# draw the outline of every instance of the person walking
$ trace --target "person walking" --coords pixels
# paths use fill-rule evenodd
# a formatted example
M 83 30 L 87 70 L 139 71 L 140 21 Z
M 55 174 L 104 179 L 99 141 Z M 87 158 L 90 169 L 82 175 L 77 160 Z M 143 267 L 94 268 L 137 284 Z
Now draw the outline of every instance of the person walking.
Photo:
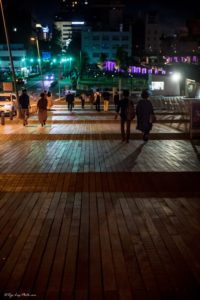
M 24 89 L 23 88 L 22 93 L 19 98 L 19 104 L 20 114 L 23 121 L 23 125 L 25 126 L 28 125 L 28 121 L 27 120 L 29 116 L 29 112 L 30 100 L 26 89 Z
M 53 101 L 51 92 L 49 90 L 46 96 L 47 100 L 47 109 L 50 110 L 53 105 Z
M 79 97 L 81 101 L 81 106 L 83 110 L 85 106 L 85 100 L 86 96 L 85 93 L 81 93 Z
M 47 118 L 47 99 L 45 94 L 44 92 L 40 94 L 40 100 L 39 98 L 37 105 L 38 111 L 38 115 L 39 123 L 40 121 L 42 127 L 46 124 Z
M 151 132 L 153 122 L 155 121 L 155 116 L 152 104 L 148 98 L 149 98 L 150 94 L 148 90 L 143 90 L 141 94 L 142 99 L 137 103 L 136 108 L 137 124 L 136 129 L 142 131 L 143 135 L 143 139 L 144 141 L 148 141 L 149 135 L 150 130 Z
M 74 94 L 69 91 L 66 96 L 66 100 L 68 104 L 68 110 L 71 111 L 72 111 L 74 104 Z
M 96 110 L 99 111 L 100 111 L 100 105 L 101 99 L 101 95 L 99 91 L 99 89 L 97 89 L 95 94 L 95 98 Z
M 119 93 L 117 92 L 115 92 L 114 99 L 115 110 L 116 110 L 119 103 Z
M 118 114 L 120 115 L 121 119 L 121 131 L 122 141 L 127 141 L 125 142 L 129 143 L 130 136 L 130 132 L 131 122 L 134 118 L 135 116 L 134 104 L 129 98 L 129 92 L 128 90 L 124 90 L 123 93 L 123 98 L 119 101 L 116 112 L 115 119 L 117 119 Z
M 90 91 L 89 97 L 90 107 L 92 110 L 93 108 L 93 106 L 95 102 L 95 97 L 93 91 Z
M 103 96 L 102 94 L 104 101 L 104 111 L 107 112 L 109 108 L 110 93 L 109 93 L 107 89 L 103 92 Z

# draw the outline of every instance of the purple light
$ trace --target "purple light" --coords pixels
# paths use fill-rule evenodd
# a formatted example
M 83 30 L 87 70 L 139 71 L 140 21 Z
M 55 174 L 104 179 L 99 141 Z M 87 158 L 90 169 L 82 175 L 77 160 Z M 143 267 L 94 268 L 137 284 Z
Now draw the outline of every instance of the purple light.
M 104 67 L 105 70 L 110 71 L 114 71 L 115 67 L 116 67 L 116 63 L 112 61 L 106 61 Z
M 148 74 L 152 74 L 153 73 L 152 69 L 149 69 L 148 72 Z
M 147 69 L 146 68 L 142 68 L 142 74 L 146 74 L 147 73 Z
M 197 56 L 193 56 L 192 59 L 193 62 L 198 62 L 198 60 Z
M 141 67 L 136 67 L 136 72 L 137 74 L 141 73 Z

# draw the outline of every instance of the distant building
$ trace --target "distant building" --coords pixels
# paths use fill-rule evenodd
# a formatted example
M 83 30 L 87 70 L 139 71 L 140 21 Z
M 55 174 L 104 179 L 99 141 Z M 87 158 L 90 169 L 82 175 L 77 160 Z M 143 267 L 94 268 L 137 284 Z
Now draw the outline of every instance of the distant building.
M 54 23 L 61 33 L 61 36 L 62 46 L 67 48 L 71 42 L 74 35 L 75 34 L 80 34 L 80 38 L 81 37 L 81 33 L 83 30 L 85 26 L 85 22 L 84 21 L 75 19 L 73 22 L 72 20 L 66 21 L 57 21 Z
M 83 31 L 82 34 L 82 51 L 86 52 L 88 54 L 90 61 L 90 63 L 97 63 L 101 54 L 101 53 L 105 53 L 107 55 L 107 59 L 111 60 L 115 59 L 116 55 L 116 52 L 119 47 L 122 47 L 128 54 L 128 56 L 131 56 L 132 50 L 132 36 L 131 31 L 123 31 L 125 32 L 117 31 L 93 31 L 90 29 L 86 30 L 88 31 Z
M 157 12 L 150 12 L 146 15 L 145 26 L 145 51 L 148 53 L 159 53 L 161 44 L 160 37 L 161 37 L 161 33 L 159 21 L 159 17 Z
M 26 51 L 23 44 L 11 44 L 10 46 L 12 54 L 13 61 L 14 65 L 17 70 L 22 70 L 20 69 L 26 67 L 25 65 L 25 61 L 22 60 L 26 57 Z M 10 62 L 8 49 L 6 44 L 0 44 L 0 53 L 1 69 L 10 69 L 11 67 Z

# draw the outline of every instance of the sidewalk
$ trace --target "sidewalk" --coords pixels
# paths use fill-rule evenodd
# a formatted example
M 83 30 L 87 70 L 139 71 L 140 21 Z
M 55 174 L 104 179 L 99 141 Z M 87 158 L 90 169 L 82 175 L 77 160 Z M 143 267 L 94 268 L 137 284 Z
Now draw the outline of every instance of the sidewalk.
M 121 142 L 119 119 L 114 121 L 114 112 L 103 113 L 90 110 L 88 105 L 83 111 L 77 105 L 75 111 L 70 114 L 64 101 L 57 101 L 49 115 L 47 125 L 41 128 L 35 115 L 31 116 L 27 127 L 23 127 L 20 120 L 6 120 L 6 125 L 0 125 L 0 232 L 0 288 L 4 299 L 12 297 L 42 299 L 83 299 L 87 300 L 106 299 L 135 299 L 139 300 L 158 299 L 200 299 L 200 141 L 189 141 L 188 120 L 180 115 L 159 114 L 148 142 L 144 144 L 141 133 L 135 130 L 135 122 L 132 126 L 131 140 L 129 144 Z

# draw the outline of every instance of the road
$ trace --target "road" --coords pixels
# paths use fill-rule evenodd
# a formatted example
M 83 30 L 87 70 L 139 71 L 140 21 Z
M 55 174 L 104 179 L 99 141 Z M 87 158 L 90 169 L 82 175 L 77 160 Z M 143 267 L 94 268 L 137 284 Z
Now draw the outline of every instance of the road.
M 65 87 L 69 87 L 70 85 L 70 80 L 65 78 L 65 79 L 60 80 L 59 81 L 57 76 L 56 75 L 54 80 L 46 80 L 45 76 L 50 73 L 47 73 L 42 76 L 37 76 L 32 78 L 28 78 L 27 82 L 25 85 L 21 86 L 19 90 L 20 90 L 24 87 L 27 89 L 28 93 L 34 96 L 34 97 L 38 97 L 42 91 L 46 90 L 47 91 L 51 91 L 54 97 L 54 98 L 58 98 L 64 94 L 64 91 Z M 54 81 L 58 81 L 57 82 L 55 85 L 51 86 L 51 85 Z

